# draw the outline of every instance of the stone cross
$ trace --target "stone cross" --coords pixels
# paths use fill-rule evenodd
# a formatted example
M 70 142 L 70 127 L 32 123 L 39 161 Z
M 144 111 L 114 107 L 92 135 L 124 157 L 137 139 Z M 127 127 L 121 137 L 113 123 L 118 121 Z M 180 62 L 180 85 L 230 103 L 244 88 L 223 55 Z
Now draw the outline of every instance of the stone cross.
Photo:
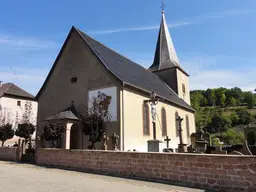
M 179 116 L 176 120 L 177 122 L 178 120 L 179 126 L 179 131 L 178 129 L 179 133 L 180 141 L 180 145 L 182 145 L 183 144 L 182 133 L 183 130 L 182 129 L 181 123 L 183 120 L 184 119 Z
M 163 140 L 166 141 L 167 145 L 167 148 L 169 148 L 169 143 L 171 140 L 167 135 L 166 138 Z
M 102 149 L 103 150 L 107 150 L 107 141 L 109 140 L 109 136 L 108 138 L 104 132 L 103 138 Z
M 118 150 L 118 142 L 119 136 L 115 133 L 113 133 L 112 137 L 111 135 L 112 143 L 112 149 L 114 150 Z

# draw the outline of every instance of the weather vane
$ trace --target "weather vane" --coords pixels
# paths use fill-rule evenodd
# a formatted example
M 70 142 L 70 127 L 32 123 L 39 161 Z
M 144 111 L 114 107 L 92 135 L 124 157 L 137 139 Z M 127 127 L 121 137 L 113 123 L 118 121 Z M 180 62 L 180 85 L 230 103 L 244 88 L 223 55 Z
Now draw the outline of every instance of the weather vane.
M 162 0 L 162 4 L 161 9 L 162 9 L 162 13 L 164 13 L 165 3 L 164 5 L 164 0 Z

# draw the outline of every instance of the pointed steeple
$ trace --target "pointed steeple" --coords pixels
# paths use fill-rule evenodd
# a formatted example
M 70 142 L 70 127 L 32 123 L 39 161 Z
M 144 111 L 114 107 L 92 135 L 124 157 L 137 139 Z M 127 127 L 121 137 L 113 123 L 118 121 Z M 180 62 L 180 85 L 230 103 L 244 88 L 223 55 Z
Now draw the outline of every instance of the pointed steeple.
M 164 12 L 164 10 L 162 10 L 162 19 L 159 32 L 157 44 L 155 52 L 154 62 L 153 63 L 150 67 L 149 69 L 152 71 L 164 69 L 176 66 L 180 66 L 179 64 L 179 60 L 176 53 L 170 34 L 168 28 L 165 17 Z

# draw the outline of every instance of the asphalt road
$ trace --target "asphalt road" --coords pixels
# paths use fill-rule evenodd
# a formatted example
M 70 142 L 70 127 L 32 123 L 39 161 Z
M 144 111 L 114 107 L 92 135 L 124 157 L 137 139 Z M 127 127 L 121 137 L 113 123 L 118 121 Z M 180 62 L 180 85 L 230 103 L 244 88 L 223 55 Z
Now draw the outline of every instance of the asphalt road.
M 120 192 L 118 191 L 125 192 L 182 192 L 186 191 L 191 192 L 200 192 L 205 190 L 200 190 L 162 184 L 120 178 L 105 176 L 83 173 L 58 169 L 54 169 L 41 167 L 32 165 L 11 163 L 12 162 L 0 162 L 0 191 L 3 192 Z

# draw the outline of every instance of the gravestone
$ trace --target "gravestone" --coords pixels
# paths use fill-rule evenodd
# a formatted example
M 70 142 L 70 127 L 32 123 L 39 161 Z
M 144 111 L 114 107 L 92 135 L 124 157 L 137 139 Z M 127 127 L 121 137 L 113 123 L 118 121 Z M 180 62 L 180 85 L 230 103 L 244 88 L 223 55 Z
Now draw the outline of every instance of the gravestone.
M 163 140 L 166 141 L 166 148 L 163 149 L 163 152 L 173 152 L 173 149 L 171 148 L 169 148 L 169 143 L 171 140 L 167 135 L 166 138 Z
M 191 137 L 191 146 L 189 150 L 191 152 L 205 153 L 207 149 L 207 146 L 210 146 L 211 144 L 210 134 L 206 132 L 204 132 L 201 128 L 199 129 L 194 133 L 192 133 L 190 137 Z
M 102 150 L 107 150 L 107 141 L 109 140 L 109 136 L 108 138 L 104 132 L 104 134 L 102 139 L 103 143 L 102 141 L 102 148 L 101 146 Z
M 119 150 L 118 147 L 118 142 L 119 136 L 115 133 L 113 133 L 112 137 L 111 135 L 112 145 L 112 150 L 116 150 L 115 151 Z
M 162 143 L 163 144 L 164 143 L 160 140 L 154 139 L 146 141 L 148 142 L 148 152 L 158 152 L 162 151 L 163 147 Z

